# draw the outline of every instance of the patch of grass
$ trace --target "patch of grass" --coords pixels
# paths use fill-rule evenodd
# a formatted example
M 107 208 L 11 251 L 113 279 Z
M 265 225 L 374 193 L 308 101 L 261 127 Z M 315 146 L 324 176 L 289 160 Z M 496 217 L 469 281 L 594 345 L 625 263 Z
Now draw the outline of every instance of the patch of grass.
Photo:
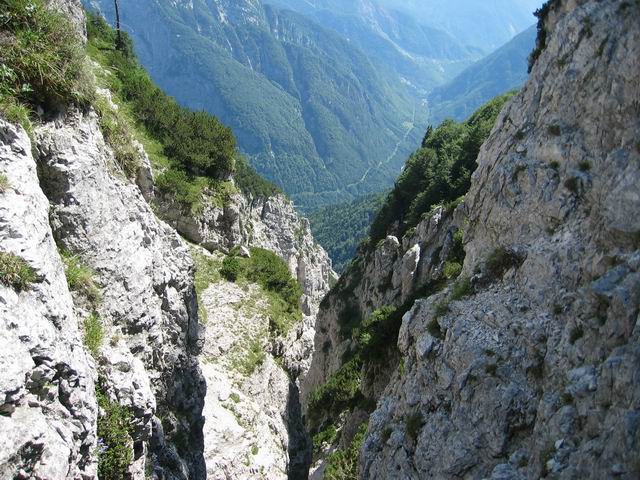
M 329 480 L 345 480 L 358 478 L 358 462 L 360 450 L 364 442 L 367 428 L 367 424 L 363 423 L 359 428 L 350 445 L 346 450 L 340 449 L 330 455 L 327 461 L 327 465 L 324 474 L 324 479 Z
M 559 315 L 563 313 L 564 309 L 562 305 L 560 304 L 554 304 L 553 307 L 553 311 L 554 315 Z
M 381 439 L 382 443 L 386 443 L 388 441 L 391 436 L 393 432 L 393 429 L 390 427 L 385 427 L 383 431 L 381 433 Z
M 422 414 L 419 412 L 415 412 L 405 417 L 404 421 L 407 434 L 411 439 L 412 441 L 416 440 L 421 430 L 425 423 Z
M 485 372 L 490 375 L 493 376 L 495 376 L 497 372 L 497 365 L 492 363 L 493 364 L 487 364 L 485 367 Z
M 94 312 L 83 321 L 84 331 L 83 338 L 85 345 L 93 357 L 97 359 L 104 337 L 104 331 L 100 317 Z
M 96 395 L 101 414 L 98 418 L 97 425 L 98 447 L 98 474 L 100 479 L 117 480 L 126 478 L 127 470 L 133 459 L 133 452 L 131 434 L 133 432 L 132 415 L 129 409 L 116 402 L 111 402 L 101 388 L 96 388 Z
M 253 445 L 251 449 L 251 453 L 254 457 L 255 456 L 259 453 L 259 447 L 257 445 Z
M 115 109 L 111 106 L 106 98 L 99 96 L 94 100 L 93 105 L 99 117 L 101 130 L 107 143 L 112 149 L 117 163 L 126 177 L 131 178 L 135 176 L 141 165 L 141 154 L 135 145 L 131 127 L 128 120 L 120 111 Z
M 264 350 L 263 345 L 259 338 L 256 338 L 250 341 L 249 346 L 245 353 L 244 357 L 240 358 L 237 367 L 240 373 L 249 377 L 257 368 L 262 365 L 266 357 L 266 354 Z
M 302 318 L 299 302 L 303 292 L 297 280 L 293 278 L 286 263 L 273 252 L 259 248 L 252 248 L 250 258 L 243 258 L 232 255 L 225 258 L 222 263 L 220 274 L 230 281 L 236 281 L 243 279 L 257 284 L 264 290 L 263 294 L 268 298 L 271 331 L 276 335 L 286 335 L 290 327 Z
M 588 161 L 581 161 L 578 166 L 580 171 L 585 172 L 590 171 L 591 169 L 591 163 Z
M 10 183 L 6 175 L 2 174 L 0 174 L 0 193 L 4 193 L 10 189 L 11 187 Z
M 556 137 L 561 135 L 561 127 L 557 124 L 552 124 L 547 127 L 547 133 L 551 136 L 556 136 Z
M 222 278 L 220 274 L 221 262 L 216 257 L 207 255 L 192 247 L 191 252 L 195 267 L 195 272 L 194 281 L 198 302 L 199 317 L 202 324 L 206 324 L 208 320 L 207 312 L 202 302 L 202 293 L 208 288 L 210 284 L 218 282 Z
M 38 281 L 38 277 L 34 269 L 27 264 L 23 259 L 11 253 L 5 252 L 0 252 L 0 282 L 6 286 L 12 288 L 18 292 L 24 291 L 32 284 Z
M 65 273 L 69 289 L 78 293 L 85 297 L 90 303 L 95 304 L 99 303 L 101 299 L 101 292 L 94 280 L 94 272 L 87 266 L 82 263 L 79 257 L 63 250 L 61 254 L 65 269 Z
M 27 133 L 29 137 L 33 140 L 33 127 L 30 118 L 31 113 L 28 107 L 20 103 L 13 97 L 7 94 L 4 95 L 0 94 L 0 117 L 3 118 L 10 123 L 20 125 Z M 0 65 L 0 77 L 2 69 L 3 65 Z
M 239 394 L 234 392 L 235 393 L 231 393 L 229 398 L 235 403 L 239 403 L 241 399 L 240 398 Z
M 29 106 L 34 105 L 56 106 L 72 103 L 86 106 L 92 98 L 94 88 L 86 67 L 83 48 L 73 27 L 64 15 L 48 8 L 44 0 L 11 0 L 3 3 L 2 12 L 0 17 L 3 33 L 0 43 L 0 97 L 13 99 L 18 103 Z M 0 103 L 7 104 L 6 100 Z
M 560 164 L 558 161 L 551 161 L 549 164 L 550 167 L 555 170 L 559 170 Z
M 574 399 L 572 395 L 570 393 L 566 392 L 562 394 L 561 399 L 563 405 L 572 405 L 574 401 Z
M 450 297 L 450 301 L 456 301 L 461 299 L 473 293 L 473 288 L 470 280 L 467 276 L 462 278 L 458 279 L 454 285 Z
M 576 326 L 570 331 L 569 342 L 573 345 L 577 341 L 584 336 L 584 331 L 582 327 L 580 326 Z

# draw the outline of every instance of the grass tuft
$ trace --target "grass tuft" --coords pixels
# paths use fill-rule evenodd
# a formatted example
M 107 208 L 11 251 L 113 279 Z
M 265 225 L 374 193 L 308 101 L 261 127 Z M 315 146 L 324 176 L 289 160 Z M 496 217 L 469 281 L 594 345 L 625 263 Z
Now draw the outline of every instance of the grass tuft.
M 84 328 L 84 336 L 83 338 L 85 345 L 93 357 L 97 359 L 104 337 L 104 331 L 100 317 L 94 312 L 85 319 L 83 324 Z
M 25 290 L 33 283 L 38 282 L 38 277 L 34 269 L 27 264 L 23 259 L 11 253 L 5 252 L 0 252 L 0 282 L 6 286 L 12 288 L 18 292 Z
M 85 297 L 92 304 L 98 304 L 101 300 L 101 293 L 93 278 L 94 272 L 87 266 L 82 263 L 79 257 L 63 250 L 62 258 L 65 268 L 65 273 L 69 289 L 78 293 Z

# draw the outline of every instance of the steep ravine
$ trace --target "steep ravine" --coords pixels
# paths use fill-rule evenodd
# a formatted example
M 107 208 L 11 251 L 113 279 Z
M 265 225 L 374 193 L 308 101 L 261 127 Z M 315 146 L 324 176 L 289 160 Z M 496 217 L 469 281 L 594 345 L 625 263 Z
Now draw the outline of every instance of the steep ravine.
M 402 239 L 391 236 L 372 249 L 363 249 L 319 309 L 313 361 L 302 391 L 309 427 L 328 439 L 317 453 L 314 478 L 319 477 L 336 447 L 344 453 L 359 429 L 354 476 L 367 479 L 480 478 L 503 479 L 546 478 L 637 478 L 640 474 L 640 376 L 640 243 L 640 144 L 640 84 L 636 81 L 640 74 L 640 6 L 636 1 L 554 0 L 549 3 L 538 41 L 539 55 L 524 89 L 505 106 L 480 153 L 470 191 L 454 212 L 439 208 Z M 394 325 L 397 345 L 384 344 L 373 358 L 359 353 L 361 333 L 373 311 L 395 305 L 403 315 Z M 457 230 L 464 233 L 465 260 L 458 282 L 438 283 Z M 350 394 L 348 403 L 332 402 L 332 409 L 318 406 L 318 396 L 332 390 Z M 355 390 L 344 391 L 345 379 Z
M 328 256 L 313 240 L 306 220 L 300 218 L 285 197 L 251 198 L 236 193 L 223 207 L 206 209 L 202 215 L 192 217 L 154 189 L 151 167 L 142 148 L 137 183 L 126 178 L 103 135 L 99 116 L 90 108 L 45 111 L 30 137 L 23 128 L 0 120 L 0 252 L 24 263 L 24 272 L 34 272 L 27 286 L 0 284 L 0 431 L 0 478 L 97 478 L 98 456 L 107 449 L 103 436 L 122 415 L 127 425 L 122 446 L 131 449 L 130 478 L 305 478 L 310 459 L 310 443 L 304 427 L 298 395 L 298 379 L 308 371 L 313 346 L 315 313 L 334 276 Z M 221 261 L 233 249 L 265 248 L 281 258 L 302 287 L 302 319 L 283 336 L 269 335 L 269 304 L 257 284 L 225 282 L 207 260 Z M 75 0 L 61 0 L 52 4 L 69 15 L 80 36 L 85 32 L 81 7 Z M 246 341 L 259 341 L 259 360 L 250 371 L 241 365 L 249 353 Z M 204 278 L 208 285 L 204 292 L 197 291 Z M 91 338 L 99 324 L 99 341 Z

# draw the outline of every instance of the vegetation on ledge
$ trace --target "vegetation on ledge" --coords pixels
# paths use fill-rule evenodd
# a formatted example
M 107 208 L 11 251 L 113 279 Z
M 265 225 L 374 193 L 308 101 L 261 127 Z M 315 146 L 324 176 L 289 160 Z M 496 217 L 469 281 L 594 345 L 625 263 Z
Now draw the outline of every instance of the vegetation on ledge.
M 237 152 L 235 139 L 230 129 L 220 123 L 217 118 L 202 111 L 192 111 L 183 107 L 157 87 L 135 57 L 131 41 L 123 31 L 121 48 L 116 48 L 116 33 L 101 16 L 88 12 L 87 28 L 89 42 L 88 51 L 92 59 L 99 63 L 107 74 L 101 75 L 101 81 L 115 96 L 138 139 L 145 146 L 154 166 L 158 171 L 157 183 L 160 190 L 173 195 L 180 202 L 189 206 L 194 213 L 200 210 L 205 193 L 218 205 L 223 204 L 236 189 L 227 180 L 234 174 L 238 186 L 243 192 L 256 196 L 270 196 L 280 192 L 276 187 L 260 177 Z M 106 118 L 102 115 L 103 124 Z
M 421 148 L 410 157 L 405 167 L 372 224 L 370 232 L 370 247 L 391 234 L 401 237 L 414 226 L 436 206 L 450 204 L 455 207 L 455 202 L 468 191 L 472 175 L 476 167 L 476 160 L 481 146 L 488 137 L 498 115 L 504 105 L 515 93 L 511 92 L 491 100 L 477 111 L 464 123 L 458 123 L 452 120 L 446 120 L 437 128 L 429 128 L 423 140 Z

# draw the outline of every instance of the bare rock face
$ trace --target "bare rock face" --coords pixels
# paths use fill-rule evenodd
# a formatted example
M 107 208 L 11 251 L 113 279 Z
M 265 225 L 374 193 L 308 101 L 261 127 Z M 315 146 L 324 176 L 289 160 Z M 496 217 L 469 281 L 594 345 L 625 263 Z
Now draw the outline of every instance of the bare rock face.
M 505 108 L 478 159 L 479 165 L 466 200 L 469 223 L 465 233 L 467 254 L 462 275 L 470 276 L 474 291 L 462 300 L 450 301 L 447 313 L 437 312 L 437 304 L 451 298 L 448 290 L 417 302 L 403 320 L 398 343 L 405 369 L 396 371 L 373 412 L 361 456 L 361 477 L 369 479 L 398 478 L 637 478 L 640 474 L 639 429 L 640 301 L 640 195 L 639 103 L 640 49 L 640 7 L 636 2 L 551 1 L 546 44 L 525 87 Z
M 0 250 L 21 257 L 35 272 L 38 279 L 21 292 L 0 283 L 0 451 L 0 478 L 38 478 L 63 479 L 96 478 L 96 460 L 95 456 L 97 408 L 94 391 L 95 366 L 83 347 L 80 330 L 81 320 L 75 314 L 60 258 L 49 223 L 49 204 L 40 187 L 29 139 L 23 129 L 0 120 L 0 171 L 8 180 L 9 186 L 0 196 Z
M 73 113 L 37 128 L 41 183 L 51 204 L 50 220 L 55 238 L 61 247 L 79 256 L 94 272 L 102 293 L 102 300 L 97 309 L 106 330 L 105 344 L 99 356 L 100 370 L 109 396 L 122 405 L 131 407 L 134 415 L 135 451 L 140 457 L 150 448 L 153 461 L 150 468 L 169 478 L 197 477 L 203 474 L 204 466 L 201 424 L 205 387 L 195 356 L 201 347 L 191 258 L 186 243 L 167 225 L 158 221 L 136 185 L 119 179 L 113 156 L 105 144 L 94 113 Z M 172 440 L 178 437 L 188 439 L 189 448 L 178 449 Z

